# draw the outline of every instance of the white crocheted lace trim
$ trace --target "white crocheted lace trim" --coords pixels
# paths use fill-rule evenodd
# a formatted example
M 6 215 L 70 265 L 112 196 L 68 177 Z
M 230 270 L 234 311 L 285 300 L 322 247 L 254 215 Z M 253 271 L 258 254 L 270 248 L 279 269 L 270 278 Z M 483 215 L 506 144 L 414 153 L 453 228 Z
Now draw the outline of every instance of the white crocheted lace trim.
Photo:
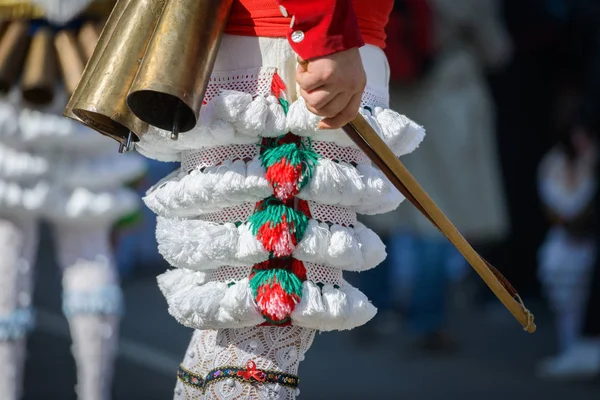
M 158 217 L 156 234 L 159 252 L 173 267 L 201 270 L 215 269 L 223 265 L 248 266 L 263 262 L 269 258 L 269 254 L 252 233 L 247 222 L 236 227 L 233 223 L 222 224 L 199 220 L 178 220 Z M 303 238 L 294 249 L 293 256 L 300 261 L 317 263 L 350 271 L 363 271 L 374 267 L 383 261 L 386 256 L 385 246 L 374 232 L 359 222 L 355 223 L 353 228 L 335 224 L 331 226 L 313 219 L 310 220 Z
M 177 142 L 169 139 L 170 133 L 153 128 L 143 136 L 137 146 L 141 147 L 140 152 L 149 157 L 171 161 L 177 161 L 177 153 L 182 151 L 221 145 L 258 143 L 261 137 L 275 137 L 291 132 L 297 135 L 335 143 L 343 147 L 356 146 L 341 129 L 328 131 L 316 129 L 321 118 L 309 112 L 302 98 L 291 104 L 287 116 L 277 98 L 268 93 L 259 93 L 230 88 L 226 85 L 216 85 L 211 89 L 215 96 L 208 98 L 201 110 L 197 125 L 193 130 L 181 134 Z M 425 132 L 423 128 L 406 117 L 391 110 L 376 105 L 360 109 L 361 113 L 397 156 L 407 154 L 415 150 L 424 138 Z M 255 74 L 248 74 L 248 85 L 257 79 Z M 365 95 L 367 100 L 378 95 Z M 240 71 L 229 73 L 236 76 L 240 75 Z M 268 69 L 270 76 L 274 74 L 274 69 Z M 156 150 L 156 157 L 152 156 Z
M 170 140 L 170 133 L 152 126 L 136 145 L 140 153 L 147 157 L 162 161 L 179 161 L 181 151 L 221 145 L 259 143 L 258 134 L 251 133 L 247 135 L 243 132 L 271 129 L 284 133 L 285 127 L 285 117 L 282 109 L 274 96 L 270 96 L 272 79 L 277 69 L 270 68 L 258 68 L 244 71 L 218 72 L 214 73 L 209 81 L 196 127 L 190 131 L 180 134 L 177 141 Z M 229 113 L 236 105 L 227 103 L 229 96 L 221 97 L 223 92 L 244 93 L 244 101 L 248 100 L 252 102 L 253 97 L 260 98 L 253 107 L 247 107 L 243 116 L 234 116 Z M 222 118 L 217 117 L 217 112 L 224 115 L 230 114 Z M 260 109 L 267 102 L 267 109 Z
M 239 279 L 233 284 L 229 281 L 210 281 L 207 273 L 178 269 L 166 272 L 158 277 L 159 288 L 165 297 L 169 306 L 169 313 L 182 325 L 197 329 L 238 328 L 258 325 L 266 321 L 256 308 L 248 278 Z M 333 284 L 324 284 L 321 289 L 315 282 L 308 280 L 303 283 L 303 292 L 301 301 L 296 306 L 291 316 L 293 325 L 325 331 L 352 329 L 366 323 L 376 314 L 376 309 L 361 292 L 342 279 L 337 289 Z
M 315 330 L 295 326 L 279 327 L 265 326 L 260 327 L 214 330 L 199 330 L 195 331 L 182 365 L 186 369 L 197 375 L 205 377 L 211 369 L 227 366 L 236 366 L 245 367 L 250 360 L 256 363 L 257 369 L 281 371 L 288 374 L 297 375 L 299 364 L 303 360 L 315 337 Z M 184 384 L 180 379 L 176 384 L 174 400 L 223 400 L 242 399 L 265 400 L 293 400 L 301 393 L 299 388 L 294 389 L 278 384 L 254 384 L 229 379 L 210 383 L 204 392 L 196 387 Z
M 144 199 L 145 204 L 158 215 L 169 217 L 192 217 L 248 202 L 256 202 L 273 195 L 273 189 L 266 179 L 266 171 L 258 157 L 246 162 L 243 155 L 235 156 L 235 160 L 215 160 L 206 168 L 202 162 L 188 174 L 189 169 L 193 164 L 186 160 L 182 163 L 182 169 L 163 179 L 148 191 Z M 319 158 L 310 181 L 298 194 L 298 198 L 329 205 L 355 208 L 359 212 L 370 214 L 384 213 L 395 209 L 405 199 L 380 171 L 369 164 L 360 164 L 355 167 L 345 162 L 335 162 L 327 158 Z

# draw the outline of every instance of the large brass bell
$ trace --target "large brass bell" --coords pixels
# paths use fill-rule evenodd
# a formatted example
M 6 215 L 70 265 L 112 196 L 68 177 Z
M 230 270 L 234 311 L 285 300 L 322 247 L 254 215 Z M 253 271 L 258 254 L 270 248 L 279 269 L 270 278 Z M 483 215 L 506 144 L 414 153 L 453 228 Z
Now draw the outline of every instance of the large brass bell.
M 123 145 L 129 146 L 132 132 L 138 138 L 146 131 L 147 125 L 135 116 L 127 106 L 126 97 L 137 73 L 140 62 L 143 58 L 163 8 L 165 1 L 147 0 L 119 0 L 115 6 L 100 37 L 98 45 L 85 70 L 82 78 L 68 106 L 83 123 L 96 130 L 117 140 Z
M 28 23 L 23 21 L 15 21 L 10 23 L 3 33 L 0 43 L 0 93 L 6 94 L 18 80 L 24 60 L 26 56 L 29 42 L 28 27 Z
M 150 125 L 173 132 L 172 138 L 176 139 L 179 132 L 189 131 L 195 126 L 219 47 L 220 40 L 226 24 L 233 0 L 171 0 L 167 4 L 159 21 L 137 76 L 134 81 L 127 98 L 127 103 L 136 116 Z

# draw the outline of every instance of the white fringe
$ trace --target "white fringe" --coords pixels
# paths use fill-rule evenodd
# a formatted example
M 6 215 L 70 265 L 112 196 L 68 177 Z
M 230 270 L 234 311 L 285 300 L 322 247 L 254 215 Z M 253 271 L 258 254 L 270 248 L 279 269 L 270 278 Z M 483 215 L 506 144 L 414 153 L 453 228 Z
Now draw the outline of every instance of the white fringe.
M 0 209 L 4 212 L 26 213 L 29 218 L 33 215 L 41 213 L 46 204 L 50 189 L 48 185 L 43 183 L 39 183 L 28 186 L 19 184 L 11 181 L 7 181 L 0 179 Z
M 174 267 L 196 270 L 208 270 L 217 268 L 223 265 L 238 266 L 250 266 L 267 260 L 269 255 L 262 245 L 250 232 L 248 222 L 237 227 L 233 223 L 220 224 L 198 220 L 178 220 L 158 217 L 156 234 L 159 252 Z M 386 258 L 385 246 L 374 232 L 360 223 L 356 224 L 354 229 L 335 225 L 330 227 L 323 223 L 319 224 L 316 220 L 310 220 L 304 236 L 293 253 L 294 257 L 300 261 L 316 263 L 351 271 L 362 271 L 370 269 L 382 262 Z
M 139 198 L 134 191 L 124 188 L 118 188 L 103 190 L 94 190 L 81 187 L 74 189 L 62 188 L 53 188 L 49 192 L 43 212 L 44 217 L 53 222 L 70 223 L 80 225 L 102 225 L 109 226 L 121 218 L 136 211 L 139 207 Z
M 425 129 L 408 118 L 392 110 L 376 107 L 373 112 L 360 108 L 360 112 L 365 119 L 397 156 L 405 155 L 415 150 L 425 137 Z M 321 141 L 330 141 L 344 147 L 356 146 L 348 136 L 341 129 L 333 130 L 317 130 L 318 122 L 322 119 L 308 111 L 304 99 L 300 98 L 291 105 L 287 116 L 288 130 L 298 136 L 311 137 Z
M 275 137 L 291 132 L 299 136 L 310 137 L 316 140 L 333 142 L 343 147 L 356 146 L 352 141 L 341 129 L 333 130 L 320 130 L 316 128 L 321 118 L 309 112 L 302 97 L 291 104 L 287 116 L 274 96 L 257 96 L 254 100 L 250 94 L 238 91 L 223 90 L 220 95 L 214 97 L 202 107 L 197 126 L 189 132 L 182 133 L 177 141 L 169 140 L 170 132 L 153 128 L 148 131 L 136 145 L 143 155 L 163 161 L 175 161 L 175 155 L 183 151 L 222 145 L 258 143 L 261 137 Z M 415 150 L 424 138 L 425 132 L 423 128 L 403 115 L 389 109 L 375 108 L 373 113 L 365 109 L 359 110 L 375 130 L 391 148 L 397 156 L 405 155 Z
M 247 202 L 257 202 L 273 194 L 273 190 L 265 178 L 266 171 L 258 158 L 246 163 L 241 160 L 232 161 L 228 160 L 217 166 L 207 167 L 203 171 L 195 170 L 187 175 L 183 170 L 170 175 L 149 190 L 143 200 L 152 211 L 159 215 L 167 217 L 192 217 L 221 210 L 226 207 L 237 206 Z M 322 157 L 317 164 L 312 178 L 309 183 L 298 195 L 300 199 L 316 201 L 322 204 L 346 207 L 356 207 L 365 214 L 374 214 L 387 212 L 396 209 L 404 198 L 378 169 L 366 164 L 355 167 L 347 163 L 337 163 Z
M 233 286 L 224 282 L 206 281 L 206 276 L 203 272 L 175 269 L 160 275 L 157 280 L 161 291 L 167 300 L 169 312 L 178 322 L 187 327 L 195 329 L 209 329 L 238 328 L 259 325 L 265 321 L 258 311 L 247 278 L 234 282 Z M 301 302 L 297 305 L 291 316 L 294 325 L 323 331 L 346 330 L 365 324 L 376 314 L 376 309 L 360 291 L 343 281 L 339 288 L 325 284 L 322 290 L 313 282 L 306 280 L 303 284 L 303 293 Z
M 50 172 L 49 162 L 47 158 L 8 146 L 0 142 L 0 178 L 12 181 L 16 181 L 20 182 L 27 181 L 42 177 Z

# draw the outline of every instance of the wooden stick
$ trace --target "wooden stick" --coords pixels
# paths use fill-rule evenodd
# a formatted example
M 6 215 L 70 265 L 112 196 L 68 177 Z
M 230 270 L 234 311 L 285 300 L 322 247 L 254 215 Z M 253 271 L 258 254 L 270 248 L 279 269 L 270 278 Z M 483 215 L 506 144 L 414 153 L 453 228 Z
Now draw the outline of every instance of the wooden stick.
M 531 333 L 535 332 L 534 316 L 525 307 L 518 294 L 505 278 L 476 252 L 436 204 L 427 194 L 398 158 L 393 153 L 363 117 L 359 113 L 356 118 L 343 128 L 348 135 L 382 171 L 394 185 L 432 224 L 438 228 L 459 251 L 527 332 Z

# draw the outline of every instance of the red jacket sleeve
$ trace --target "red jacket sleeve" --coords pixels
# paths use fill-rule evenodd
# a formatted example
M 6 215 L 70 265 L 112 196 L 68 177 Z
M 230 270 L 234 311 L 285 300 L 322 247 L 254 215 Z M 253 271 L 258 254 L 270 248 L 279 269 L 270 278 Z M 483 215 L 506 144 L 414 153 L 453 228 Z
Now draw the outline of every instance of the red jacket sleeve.
M 293 49 L 302 59 L 307 60 L 345 50 L 363 46 L 364 42 L 358 26 L 357 19 L 353 9 L 352 0 L 277 0 L 284 15 L 292 18 L 287 37 Z

